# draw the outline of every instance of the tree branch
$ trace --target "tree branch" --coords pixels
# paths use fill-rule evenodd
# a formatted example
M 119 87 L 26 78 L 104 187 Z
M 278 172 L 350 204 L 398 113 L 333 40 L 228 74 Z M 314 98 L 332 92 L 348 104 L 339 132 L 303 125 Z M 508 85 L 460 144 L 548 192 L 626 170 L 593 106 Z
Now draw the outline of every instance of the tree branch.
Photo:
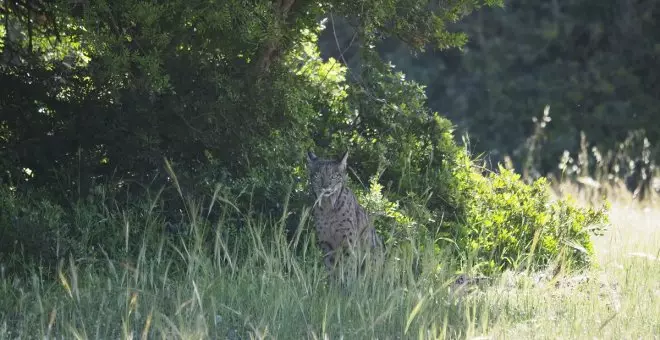
M 271 64 L 279 57 L 281 46 L 281 37 L 275 35 L 266 42 L 256 65 L 258 74 L 259 76 L 269 72 Z M 283 27 L 288 26 L 291 22 L 289 15 L 290 10 L 296 2 L 296 0 L 272 0 L 273 10 L 275 14 L 277 22 Z

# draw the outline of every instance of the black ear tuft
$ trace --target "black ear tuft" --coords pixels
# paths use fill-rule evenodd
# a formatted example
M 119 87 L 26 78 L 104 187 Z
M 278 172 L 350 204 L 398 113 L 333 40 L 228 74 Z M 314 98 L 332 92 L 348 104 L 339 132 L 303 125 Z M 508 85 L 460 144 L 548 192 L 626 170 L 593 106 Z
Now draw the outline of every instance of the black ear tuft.
M 348 149 L 342 156 L 342 157 L 339 162 L 341 167 L 346 168 L 347 164 L 347 160 L 349 152 L 348 153 Z
M 311 162 L 309 163 L 316 161 L 318 158 L 313 152 L 309 151 L 307 155 L 308 157 L 308 162 Z

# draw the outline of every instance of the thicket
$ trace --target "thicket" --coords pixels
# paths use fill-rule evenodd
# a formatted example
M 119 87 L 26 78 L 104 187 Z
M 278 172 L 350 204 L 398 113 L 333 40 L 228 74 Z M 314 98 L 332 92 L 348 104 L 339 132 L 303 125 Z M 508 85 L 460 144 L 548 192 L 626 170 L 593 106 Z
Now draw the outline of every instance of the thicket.
M 68 254 L 78 258 L 137 256 L 140 245 L 128 244 L 128 240 L 152 240 L 157 243 L 161 231 L 168 237 L 189 237 L 192 228 L 241 234 L 243 224 L 255 218 L 283 222 L 294 235 L 309 203 L 304 154 L 310 148 L 327 157 L 349 148 L 354 189 L 378 219 L 378 226 L 390 246 L 406 247 L 419 237 L 433 240 L 438 254 L 448 253 L 465 263 L 482 263 L 482 271 L 492 273 L 511 266 L 539 268 L 559 258 L 580 265 L 588 264 L 592 247 L 588 235 L 607 223 L 603 210 L 581 209 L 563 201 L 551 201 L 543 179 L 529 187 L 508 170 L 484 175 L 466 150 L 455 143 L 452 122 L 428 109 L 424 87 L 408 79 L 379 57 L 372 45 L 392 36 L 407 42 L 414 51 L 428 45 L 443 48 L 461 46 L 465 35 L 448 31 L 447 26 L 481 5 L 496 5 L 498 1 L 457 1 L 438 7 L 425 0 L 343 2 L 339 1 L 256 1 L 249 7 L 241 1 L 170 1 L 157 4 L 124 0 L 110 2 L 30 1 L 6 1 L 0 7 L 3 17 L 0 74 L 0 167 L 2 178 L 0 193 L 0 262 L 17 263 L 26 258 L 52 265 Z M 317 45 L 320 19 L 331 16 L 345 17 L 354 27 L 360 48 L 361 68 L 349 70 L 335 59 L 321 60 Z M 371 178 L 369 190 L 359 181 Z M 128 237 L 132 233 L 149 237 Z

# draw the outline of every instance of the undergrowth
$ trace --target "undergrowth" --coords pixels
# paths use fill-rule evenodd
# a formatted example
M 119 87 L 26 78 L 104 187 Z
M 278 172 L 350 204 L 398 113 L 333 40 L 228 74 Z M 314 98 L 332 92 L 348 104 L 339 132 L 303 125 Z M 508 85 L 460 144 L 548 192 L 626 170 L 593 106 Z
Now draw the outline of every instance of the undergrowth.
M 126 249 L 112 257 L 103 249 L 97 249 L 101 261 L 69 254 L 57 263 L 54 276 L 32 266 L 27 275 L 8 273 L 3 265 L 0 281 L 0 338 L 134 338 L 323 339 L 411 338 L 428 339 L 494 337 L 536 338 L 577 337 L 618 338 L 624 337 L 649 338 L 659 330 L 658 288 L 659 267 L 649 262 L 618 256 L 615 269 L 605 282 L 596 278 L 599 270 L 586 271 L 591 279 L 571 286 L 573 273 L 549 272 L 547 280 L 538 279 L 539 273 L 522 274 L 508 270 L 478 286 L 458 286 L 454 283 L 457 270 L 470 270 L 446 253 L 438 254 L 431 240 L 414 239 L 405 247 L 388 247 L 388 256 L 382 265 L 370 267 L 364 275 L 343 286 L 328 282 L 312 235 L 305 232 L 309 222 L 306 210 L 292 237 L 288 237 L 283 218 L 247 217 L 239 231 L 226 218 L 211 223 L 189 223 L 185 232 L 175 235 L 164 233 L 154 239 L 155 230 L 133 234 L 130 230 L 147 230 L 144 225 L 155 219 L 148 204 L 134 218 L 110 213 L 107 225 L 121 225 L 115 230 L 128 230 L 122 235 Z M 238 208 L 223 197 L 216 197 L 214 209 L 232 211 Z M 658 253 L 657 236 L 643 250 Z M 193 211 L 201 204 L 189 203 L 188 210 Z M 85 220 L 95 220 L 95 214 Z
M 484 175 L 465 154 L 448 168 L 427 171 L 428 180 L 440 175 L 455 185 L 455 215 L 446 217 L 430 207 L 431 190 L 422 194 L 385 190 L 376 176 L 371 179 L 369 192 L 357 189 L 360 200 L 376 218 L 377 227 L 386 240 L 386 256 L 372 265 L 360 277 L 352 276 L 341 285 L 328 280 L 310 223 L 309 207 L 283 199 L 279 214 L 264 214 L 238 202 L 252 200 L 247 189 L 237 190 L 220 185 L 207 195 L 194 196 L 183 188 L 169 162 L 166 166 L 173 186 L 120 201 L 100 187 L 93 196 L 64 205 L 50 199 L 47 192 L 32 192 L 6 186 L 0 187 L 0 264 L 1 268 L 0 333 L 3 337 L 126 338 L 174 337 L 179 338 L 264 338 L 267 334 L 279 338 L 462 338 L 489 334 L 508 312 L 500 310 L 501 296 L 482 295 L 478 285 L 512 286 L 503 273 L 573 273 L 577 270 L 588 270 L 593 254 L 590 234 L 597 234 L 608 221 L 604 209 L 580 208 L 568 201 L 550 199 L 548 186 L 542 179 L 531 185 L 524 184 L 516 174 L 507 170 Z M 176 191 L 182 208 L 174 215 L 163 202 L 162 190 Z M 481 279 L 460 285 L 462 275 Z M 528 318 L 539 311 L 533 308 L 522 313 Z

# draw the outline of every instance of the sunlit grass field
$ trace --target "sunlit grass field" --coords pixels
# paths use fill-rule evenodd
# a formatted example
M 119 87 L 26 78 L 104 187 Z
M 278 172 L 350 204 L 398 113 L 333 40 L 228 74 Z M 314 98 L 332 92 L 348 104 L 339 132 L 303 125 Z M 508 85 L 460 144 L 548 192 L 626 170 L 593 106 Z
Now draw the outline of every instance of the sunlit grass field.
M 597 264 L 590 272 L 506 273 L 500 277 L 471 287 L 454 284 L 456 267 L 444 259 L 417 249 L 390 249 L 384 265 L 343 286 L 328 283 L 319 253 L 311 245 L 312 239 L 305 231 L 309 221 L 304 218 L 292 241 L 287 241 L 280 221 L 248 220 L 239 242 L 223 231 L 229 221 L 219 221 L 210 237 L 193 227 L 192 241 L 163 240 L 152 245 L 145 239 L 137 257 L 120 260 L 91 261 L 86 259 L 67 259 L 53 276 L 47 276 L 35 268 L 27 279 L 6 275 L 3 268 L 0 283 L 0 339 L 21 339 L 358 339 L 660 339 L 660 205 L 643 207 L 633 203 L 614 200 L 610 214 L 613 227 L 603 236 L 595 237 Z M 126 224 L 117 226 L 117 233 L 139 227 Z M 250 252 L 242 253 L 237 246 L 242 243 Z

